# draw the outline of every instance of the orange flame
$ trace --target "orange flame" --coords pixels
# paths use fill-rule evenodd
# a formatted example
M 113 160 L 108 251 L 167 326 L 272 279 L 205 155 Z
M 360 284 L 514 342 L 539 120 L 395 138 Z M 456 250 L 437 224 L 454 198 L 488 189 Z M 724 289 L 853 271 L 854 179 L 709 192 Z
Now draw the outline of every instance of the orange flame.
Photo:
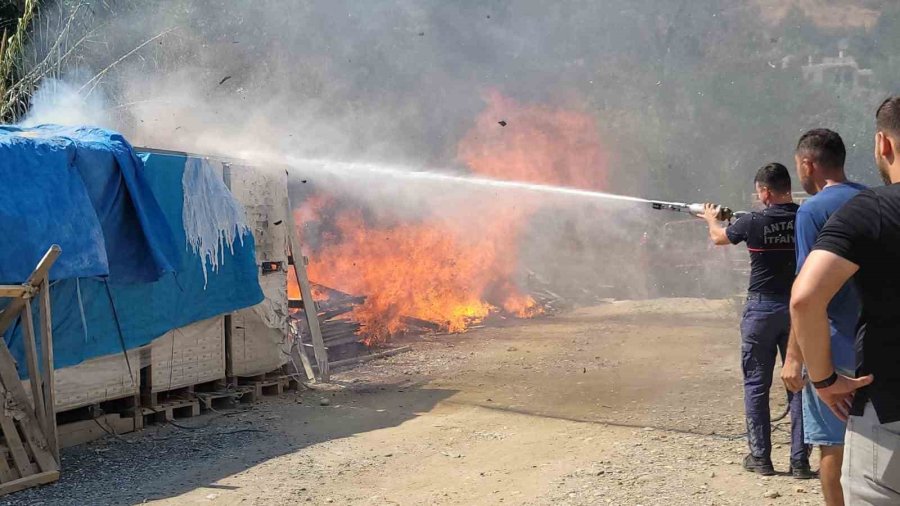
M 319 237 L 304 237 L 306 229 L 301 226 L 302 243 L 320 245 L 311 255 L 308 271 L 311 280 L 367 299 L 353 314 L 369 344 L 380 342 L 407 328 L 406 316 L 432 322 L 451 332 L 460 332 L 502 308 L 508 313 L 520 317 L 533 317 L 542 311 L 533 298 L 516 286 L 518 240 L 525 224 L 539 204 L 497 197 L 489 202 L 478 202 L 478 219 L 453 222 L 428 215 L 413 223 L 371 224 L 359 209 L 342 209 L 332 214 L 329 232 Z M 495 178 L 600 189 L 605 183 L 606 160 L 594 119 L 586 114 L 547 107 L 522 105 L 495 92 L 487 95 L 487 106 L 459 145 L 458 156 L 473 172 Z M 301 225 L 320 218 L 331 200 L 320 193 L 295 210 L 295 221 Z M 289 296 L 298 297 L 296 286 L 289 286 Z
M 605 189 L 608 159 L 599 141 L 599 134 L 595 119 L 587 114 L 538 105 L 525 106 L 496 92 L 487 94 L 488 106 L 477 119 L 475 127 L 464 137 L 458 149 L 458 155 L 474 172 L 494 178 L 600 190 Z M 507 126 L 500 126 L 501 120 Z

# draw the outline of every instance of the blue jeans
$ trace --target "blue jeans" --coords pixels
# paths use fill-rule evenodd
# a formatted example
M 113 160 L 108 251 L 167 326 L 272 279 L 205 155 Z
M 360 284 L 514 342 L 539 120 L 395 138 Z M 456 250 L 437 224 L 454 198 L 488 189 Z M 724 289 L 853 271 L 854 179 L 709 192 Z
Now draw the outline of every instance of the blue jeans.
M 787 297 L 781 298 L 753 296 L 749 298 L 745 307 L 741 323 L 741 356 L 744 381 L 745 413 L 750 453 L 755 457 L 771 458 L 771 418 L 769 406 L 770 395 L 776 358 L 779 352 L 783 362 L 786 351 L 790 327 L 789 303 Z M 804 443 L 801 394 L 788 393 L 791 427 L 791 460 L 808 460 L 808 449 Z

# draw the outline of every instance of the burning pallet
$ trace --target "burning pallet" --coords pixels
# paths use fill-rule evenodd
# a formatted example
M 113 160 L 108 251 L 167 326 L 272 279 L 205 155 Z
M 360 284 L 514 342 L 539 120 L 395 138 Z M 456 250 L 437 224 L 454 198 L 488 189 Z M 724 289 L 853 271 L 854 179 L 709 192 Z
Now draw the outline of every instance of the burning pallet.
M 361 343 L 360 324 L 350 319 L 350 315 L 354 309 L 365 302 L 365 297 L 354 296 L 328 287 L 313 284 L 314 293 L 324 298 L 316 301 L 317 314 L 324 343 L 330 354 L 336 351 L 339 347 Z M 306 333 L 305 313 L 306 307 L 303 300 L 289 300 L 289 308 L 296 310 L 292 316 L 301 333 Z
M 341 358 L 350 358 L 365 351 L 363 345 L 367 341 L 361 324 L 353 318 L 353 311 L 366 302 L 366 297 L 349 294 L 323 285 L 313 284 L 313 292 L 317 295 L 316 308 L 324 343 L 328 350 L 330 359 Z M 543 286 L 533 286 L 529 292 L 534 304 L 534 315 L 540 314 L 547 315 L 556 313 L 571 306 L 565 298 Z M 447 323 L 433 321 L 413 316 L 404 315 L 399 318 L 404 327 L 402 335 L 411 336 L 447 332 Z M 307 332 L 305 321 L 306 308 L 302 300 L 291 299 L 288 306 L 294 310 L 292 316 L 295 326 L 302 333 Z M 484 322 L 488 324 L 517 316 L 501 310 Z M 480 328 L 481 319 L 470 323 L 466 328 Z

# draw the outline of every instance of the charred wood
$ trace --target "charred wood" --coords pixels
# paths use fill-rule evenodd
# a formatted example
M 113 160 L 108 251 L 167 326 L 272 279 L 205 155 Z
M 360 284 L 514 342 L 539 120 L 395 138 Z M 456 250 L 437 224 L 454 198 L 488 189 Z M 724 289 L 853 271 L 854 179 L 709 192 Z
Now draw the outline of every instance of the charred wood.
M 442 329 L 442 327 L 440 324 L 430 321 L 414 317 L 406 316 L 402 316 L 401 320 L 405 325 L 419 328 L 426 331 L 432 331 L 436 332 Z

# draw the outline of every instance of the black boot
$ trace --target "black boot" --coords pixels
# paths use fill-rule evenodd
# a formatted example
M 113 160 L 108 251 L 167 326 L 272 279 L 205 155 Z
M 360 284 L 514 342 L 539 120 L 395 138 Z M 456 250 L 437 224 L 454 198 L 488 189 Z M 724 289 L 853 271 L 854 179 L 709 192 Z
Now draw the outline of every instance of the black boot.
M 809 462 L 806 460 L 792 460 L 790 466 L 790 473 L 794 478 L 803 480 L 815 478 L 816 474 L 812 472 Z
M 772 476 L 776 474 L 770 458 L 762 457 L 755 457 L 751 454 L 749 454 L 744 458 L 743 466 L 746 470 L 766 476 Z

